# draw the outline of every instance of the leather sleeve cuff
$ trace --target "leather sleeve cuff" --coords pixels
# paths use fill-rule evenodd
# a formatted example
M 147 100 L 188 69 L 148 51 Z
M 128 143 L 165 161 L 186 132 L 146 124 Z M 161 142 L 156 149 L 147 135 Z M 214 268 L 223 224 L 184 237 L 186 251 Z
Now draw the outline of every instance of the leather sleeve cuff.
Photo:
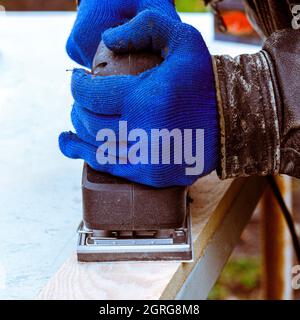
M 224 179 L 243 176 L 277 174 L 280 167 L 280 142 L 279 121 L 277 108 L 279 96 L 274 87 L 274 76 L 270 67 L 270 60 L 267 52 L 263 50 L 256 54 L 251 55 L 247 54 L 232 58 L 228 56 L 213 56 L 213 63 L 216 82 L 219 116 L 220 120 L 221 140 L 221 154 L 219 167 L 217 171 L 220 178 Z

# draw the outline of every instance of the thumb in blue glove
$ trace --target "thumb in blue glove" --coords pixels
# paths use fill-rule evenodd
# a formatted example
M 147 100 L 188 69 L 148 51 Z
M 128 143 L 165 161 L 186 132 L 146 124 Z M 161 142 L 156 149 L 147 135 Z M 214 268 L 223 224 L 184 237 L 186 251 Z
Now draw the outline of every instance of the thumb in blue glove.
M 157 67 L 137 76 L 119 76 L 97 77 L 91 75 L 80 69 L 74 71 L 72 81 L 72 91 L 75 102 L 72 113 L 72 120 L 77 134 L 69 133 L 63 133 L 60 137 L 60 148 L 67 157 L 84 159 L 94 169 L 129 179 L 136 182 L 158 187 L 163 187 L 177 185 L 191 185 L 198 177 L 208 174 L 217 167 L 218 157 L 219 132 L 213 72 L 210 54 L 199 32 L 191 26 L 169 18 L 154 11 L 146 10 L 141 13 L 129 23 L 106 31 L 103 35 L 103 39 L 107 47 L 117 53 L 150 49 L 161 52 L 165 58 L 164 62 Z M 176 163 L 177 154 L 172 154 L 175 148 L 174 144 L 171 150 L 171 159 L 170 163 L 153 164 L 144 162 L 120 164 L 123 154 L 130 154 L 132 145 L 128 143 L 127 150 L 108 155 L 116 160 L 114 163 L 99 163 L 97 154 L 101 144 L 96 139 L 97 133 L 104 128 L 109 129 L 116 134 L 115 147 L 120 147 L 125 143 L 119 137 L 120 121 L 127 124 L 129 132 L 136 129 L 141 129 L 146 132 L 147 137 L 151 137 L 153 129 L 179 130 L 183 133 L 188 129 L 194 132 L 198 129 L 202 129 L 204 133 L 204 168 L 196 175 L 189 175 L 186 170 L 190 163 Z M 195 138 L 186 140 L 181 152 L 188 150 L 196 152 L 198 147 Z M 147 149 L 140 147 L 146 154 Z M 180 143 L 185 139 L 183 134 Z M 153 151 L 149 148 L 149 154 Z

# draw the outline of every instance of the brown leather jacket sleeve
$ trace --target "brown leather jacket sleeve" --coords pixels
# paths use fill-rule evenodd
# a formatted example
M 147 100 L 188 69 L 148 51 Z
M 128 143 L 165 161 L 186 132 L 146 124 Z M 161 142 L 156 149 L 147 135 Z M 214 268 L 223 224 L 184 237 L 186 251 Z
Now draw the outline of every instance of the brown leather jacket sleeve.
M 260 52 L 251 55 L 247 54 L 232 58 L 228 56 L 214 56 L 213 60 L 216 83 L 221 132 L 221 159 L 218 174 L 223 179 L 240 176 L 263 175 L 283 173 L 300 178 L 300 47 L 300 30 L 292 29 L 292 17 L 288 1 L 269 1 L 247 1 L 250 16 L 256 18 L 256 24 L 267 37 L 271 33 Z M 272 33 L 273 28 L 281 29 Z

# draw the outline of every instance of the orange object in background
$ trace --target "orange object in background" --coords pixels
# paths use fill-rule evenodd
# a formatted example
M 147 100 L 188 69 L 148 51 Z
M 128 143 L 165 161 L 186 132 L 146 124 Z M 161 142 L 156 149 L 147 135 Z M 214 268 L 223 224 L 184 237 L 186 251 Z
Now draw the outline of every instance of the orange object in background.
M 249 35 L 253 33 L 253 28 L 249 22 L 247 17 L 245 13 L 240 11 L 234 10 L 236 11 L 228 11 L 223 13 L 222 15 L 225 25 L 227 29 L 227 32 L 233 35 Z
M 215 39 L 218 40 L 236 42 L 251 44 L 256 45 L 261 45 L 262 41 L 252 26 L 246 14 L 244 4 L 242 0 L 227 0 L 218 4 L 219 11 L 227 30 L 224 32 L 222 28 L 220 28 L 220 21 L 215 16 Z

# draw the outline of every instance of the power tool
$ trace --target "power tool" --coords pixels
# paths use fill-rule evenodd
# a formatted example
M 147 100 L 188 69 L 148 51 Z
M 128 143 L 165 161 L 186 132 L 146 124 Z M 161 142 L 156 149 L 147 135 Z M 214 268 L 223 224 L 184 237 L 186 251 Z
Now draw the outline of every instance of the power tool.
M 191 220 L 189 206 L 191 200 L 189 196 L 187 187 L 155 188 L 135 183 L 128 180 L 93 170 L 88 164 L 84 162 L 82 181 L 83 219 L 78 228 L 79 236 L 77 250 L 78 261 L 85 262 L 120 261 L 143 261 L 160 260 L 193 261 L 193 252 L 191 232 Z M 110 50 L 101 42 L 94 58 L 92 72 L 94 76 L 125 75 L 137 75 L 158 65 L 163 62 L 163 58 L 158 54 L 150 52 L 139 52 L 127 54 L 116 54 Z

